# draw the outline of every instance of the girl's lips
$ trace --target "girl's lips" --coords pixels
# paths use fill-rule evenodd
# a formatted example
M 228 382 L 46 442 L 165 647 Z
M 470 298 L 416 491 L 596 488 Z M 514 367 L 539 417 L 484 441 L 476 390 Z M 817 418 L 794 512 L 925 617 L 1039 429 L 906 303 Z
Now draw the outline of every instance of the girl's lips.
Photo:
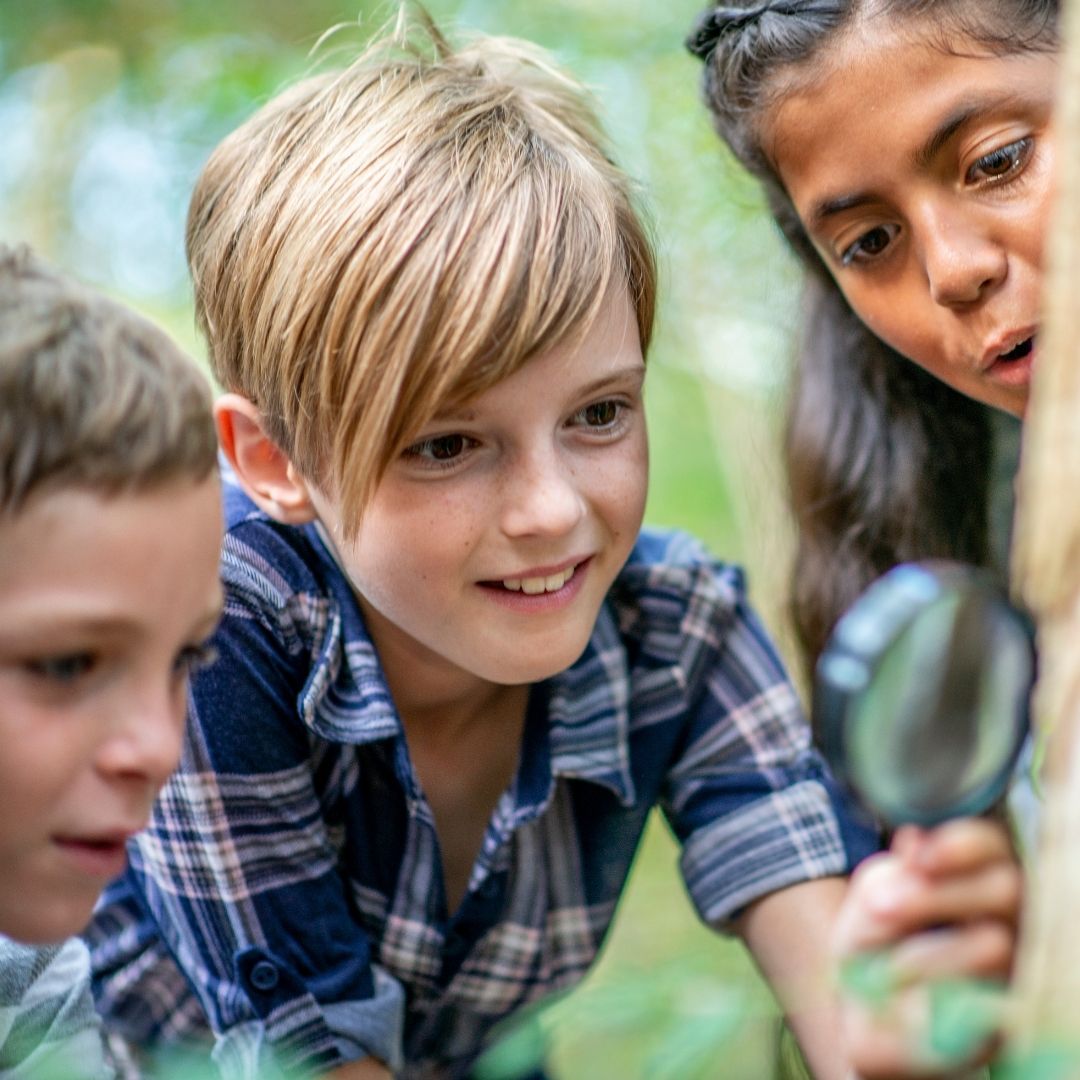
M 55 843 L 73 865 L 83 873 L 105 879 L 114 878 L 124 871 L 127 863 L 126 843 L 124 839 L 116 838 L 101 840 L 91 840 L 61 837 L 55 839 Z
M 1029 350 L 1026 354 L 1015 359 L 1008 359 L 1000 358 L 990 365 L 985 374 L 993 380 L 1002 385 L 1015 388 L 1027 387 L 1030 383 L 1033 366 L 1037 352 L 1037 342 L 1033 341 Z

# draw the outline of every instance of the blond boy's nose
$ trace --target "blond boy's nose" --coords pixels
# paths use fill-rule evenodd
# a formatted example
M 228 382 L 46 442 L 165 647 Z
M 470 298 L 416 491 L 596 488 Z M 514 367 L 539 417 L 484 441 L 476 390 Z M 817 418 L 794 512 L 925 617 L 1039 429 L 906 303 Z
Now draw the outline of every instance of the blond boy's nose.
M 533 463 L 507 482 L 503 515 L 503 529 L 509 536 L 557 535 L 566 533 L 573 529 L 586 513 L 586 504 L 572 471 L 568 470 L 556 457 Z

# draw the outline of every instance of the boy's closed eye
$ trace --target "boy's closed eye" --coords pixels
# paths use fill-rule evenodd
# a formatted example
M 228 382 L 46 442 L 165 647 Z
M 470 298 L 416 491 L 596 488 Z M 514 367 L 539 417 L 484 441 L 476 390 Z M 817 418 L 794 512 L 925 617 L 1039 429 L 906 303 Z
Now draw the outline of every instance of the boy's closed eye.
M 97 655 L 89 651 L 79 651 L 50 656 L 30 658 L 24 661 L 23 666 L 28 673 L 45 681 L 61 685 L 70 685 L 91 672 L 97 667 L 100 659 Z
M 195 644 L 186 646 L 178 653 L 173 669 L 179 674 L 190 676 L 213 665 L 218 658 L 218 651 L 208 640 Z

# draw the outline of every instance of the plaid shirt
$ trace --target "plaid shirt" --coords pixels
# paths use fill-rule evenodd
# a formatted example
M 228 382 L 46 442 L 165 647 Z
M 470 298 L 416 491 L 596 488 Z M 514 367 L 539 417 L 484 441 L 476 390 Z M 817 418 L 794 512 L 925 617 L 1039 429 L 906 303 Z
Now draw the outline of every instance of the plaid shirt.
M 217 1036 L 215 1055 L 227 1075 L 265 1076 L 273 1058 L 289 1067 L 324 1069 L 370 1052 L 409 1078 L 464 1075 L 494 1023 L 530 1001 L 580 980 L 593 960 L 611 920 L 651 807 L 660 805 L 682 846 L 681 871 L 700 916 L 719 928 L 758 897 L 810 878 L 843 873 L 876 845 L 872 832 L 856 822 L 813 750 L 795 693 L 744 596 L 741 572 L 713 561 L 686 535 L 644 533 L 613 586 L 586 650 L 573 667 L 532 690 L 518 775 L 493 812 L 463 903 L 448 917 L 434 819 L 411 765 L 404 735 L 350 586 L 314 528 L 278 526 L 230 485 L 222 567 L 228 606 L 216 640 L 220 660 L 193 679 L 188 736 L 180 769 L 164 788 L 148 830 L 132 842 L 130 871 L 109 890 L 90 930 L 99 1007 L 112 1027 L 141 1043 L 179 1037 L 204 1012 Z

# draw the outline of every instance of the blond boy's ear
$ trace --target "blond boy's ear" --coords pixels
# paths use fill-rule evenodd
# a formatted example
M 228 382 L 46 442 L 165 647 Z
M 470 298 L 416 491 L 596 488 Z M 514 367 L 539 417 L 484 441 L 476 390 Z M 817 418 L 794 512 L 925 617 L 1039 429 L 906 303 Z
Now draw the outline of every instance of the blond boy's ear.
M 287 524 L 301 524 L 314 520 L 316 513 L 309 486 L 287 457 L 265 433 L 257 408 L 251 401 L 238 394 L 226 393 L 215 402 L 214 411 L 220 445 L 244 490 L 261 509 L 277 521 Z

